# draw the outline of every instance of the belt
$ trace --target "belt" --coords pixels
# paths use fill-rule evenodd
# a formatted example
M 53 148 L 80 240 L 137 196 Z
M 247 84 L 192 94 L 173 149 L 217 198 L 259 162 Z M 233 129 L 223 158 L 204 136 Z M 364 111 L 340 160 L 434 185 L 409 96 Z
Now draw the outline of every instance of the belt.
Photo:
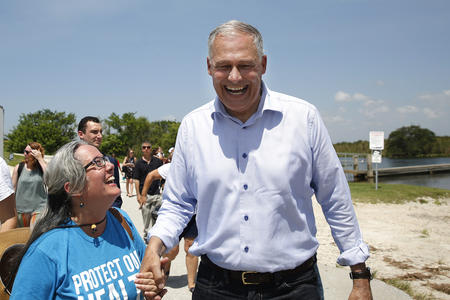
M 277 282 L 285 278 L 295 274 L 302 273 L 312 268 L 317 261 L 316 254 L 313 255 L 313 256 L 300 265 L 293 269 L 274 272 L 273 273 L 267 272 L 262 273 L 250 271 L 237 271 L 225 269 L 213 263 L 206 255 L 202 255 L 201 258 L 202 262 L 206 263 L 210 267 L 211 267 L 217 271 L 221 272 L 231 280 L 240 283 L 244 285 L 251 285 L 272 284 Z

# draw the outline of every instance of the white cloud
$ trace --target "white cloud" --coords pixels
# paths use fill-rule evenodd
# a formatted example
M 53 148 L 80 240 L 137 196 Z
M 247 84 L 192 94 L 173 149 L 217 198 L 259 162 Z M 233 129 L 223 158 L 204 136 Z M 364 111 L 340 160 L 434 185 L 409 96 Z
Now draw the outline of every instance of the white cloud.
M 335 95 L 335 101 L 340 102 L 347 102 L 352 101 L 351 95 L 342 91 L 338 91 Z
M 164 116 L 162 119 L 162 120 L 175 121 L 177 120 L 176 116 L 172 115 L 166 115 L 168 116 Z
M 370 97 L 367 96 L 361 93 L 355 93 L 353 96 L 353 98 L 357 101 L 363 101 L 365 102 L 370 100 Z
M 384 113 L 386 113 L 390 111 L 390 109 L 387 105 L 383 104 L 382 105 L 383 101 L 379 100 L 380 101 L 374 101 L 369 105 L 366 106 L 366 108 L 360 109 L 360 112 L 365 116 L 369 118 L 375 118 L 377 114 Z
M 432 103 L 441 104 L 446 104 L 450 103 L 450 90 L 443 90 L 442 92 L 438 93 L 427 93 L 420 95 L 419 94 L 419 99 Z
M 435 119 L 439 117 L 439 113 L 435 111 L 430 108 L 427 107 L 423 109 L 424 112 L 427 117 L 431 119 Z
M 348 123 L 351 121 L 341 116 L 337 115 L 332 115 L 334 116 L 324 116 L 323 118 L 325 123 L 328 124 L 341 124 Z
M 376 83 L 377 86 L 384 86 L 385 85 L 384 81 L 380 80 L 377 80 Z
M 418 112 L 419 110 L 419 108 L 415 106 L 411 105 L 405 105 L 407 106 L 402 106 L 397 108 L 397 111 L 403 114 L 414 113 Z

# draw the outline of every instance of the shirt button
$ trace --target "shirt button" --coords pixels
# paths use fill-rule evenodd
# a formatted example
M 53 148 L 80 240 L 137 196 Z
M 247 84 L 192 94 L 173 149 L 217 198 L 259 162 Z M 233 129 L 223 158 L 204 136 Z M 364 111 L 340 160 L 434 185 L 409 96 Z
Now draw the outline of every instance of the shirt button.
M 245 191 L 246 190 L 248 189 L 248 185 L 246 184 L 245 183 L 243 187 Z
M 247 221 L 248 221 L 249 217 L 246 215 L 245 217 L 244 215 L 244 220 Z
M 247 154 L 245 153 L 243 153 L 242 156 L 244 159 L 247 158 Z
M 245 247 L 244 250 L 247 254 L 249 250 L 249 248 L 247 247 Z

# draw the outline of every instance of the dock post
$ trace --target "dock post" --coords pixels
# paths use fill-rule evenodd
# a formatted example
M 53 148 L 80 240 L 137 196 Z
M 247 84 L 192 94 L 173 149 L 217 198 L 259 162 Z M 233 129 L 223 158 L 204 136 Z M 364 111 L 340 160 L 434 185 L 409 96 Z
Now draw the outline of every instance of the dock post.
M 372 161 L 372 154 L 368 153 L 366 157 L 367 167 L 367 179 L 369 183 L 374 183 L 374 177 Z

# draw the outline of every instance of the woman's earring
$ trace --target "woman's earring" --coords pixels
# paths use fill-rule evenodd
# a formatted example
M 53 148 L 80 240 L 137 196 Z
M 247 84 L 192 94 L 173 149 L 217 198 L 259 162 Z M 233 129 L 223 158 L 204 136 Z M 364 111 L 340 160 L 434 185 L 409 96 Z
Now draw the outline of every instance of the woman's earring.
M 85 204 L 84 203 L 81 199 L 80 204 L 80 208 L 83 208 Z

